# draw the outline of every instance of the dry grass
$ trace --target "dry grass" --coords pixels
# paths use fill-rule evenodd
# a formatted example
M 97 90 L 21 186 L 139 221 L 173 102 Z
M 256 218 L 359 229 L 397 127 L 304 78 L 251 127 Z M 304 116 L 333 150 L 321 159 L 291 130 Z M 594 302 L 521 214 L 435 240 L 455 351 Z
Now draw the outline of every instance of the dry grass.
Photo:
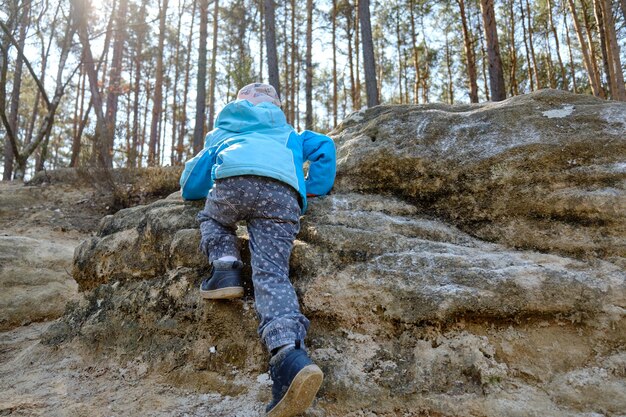
M 43 171 L 35 175 L 28 185 L 65 184 L 91 188 L 101 195 L 107 196 L 109 211 L 114 212 L 120 209 L 151 202 L 158 199 L 163 198 L 179 189 L 179 180 L 183 167 L 160 167 L 111 169 L 95 168 L 67 168 L 51 171 Z

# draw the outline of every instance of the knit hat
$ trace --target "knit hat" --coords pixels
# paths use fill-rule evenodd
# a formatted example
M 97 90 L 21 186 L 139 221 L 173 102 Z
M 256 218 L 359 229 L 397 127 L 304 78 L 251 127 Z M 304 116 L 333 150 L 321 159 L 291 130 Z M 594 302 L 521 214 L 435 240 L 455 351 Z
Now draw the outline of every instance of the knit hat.
M 281 103 L 280 99 L 274 87 L 268 84 L 258 83 L 252 83 L 244 87 L 238 92 L 237 99 L 244 99 L 250 101 L 254 106 L 262 102 L 270 102 L 280 107 Z

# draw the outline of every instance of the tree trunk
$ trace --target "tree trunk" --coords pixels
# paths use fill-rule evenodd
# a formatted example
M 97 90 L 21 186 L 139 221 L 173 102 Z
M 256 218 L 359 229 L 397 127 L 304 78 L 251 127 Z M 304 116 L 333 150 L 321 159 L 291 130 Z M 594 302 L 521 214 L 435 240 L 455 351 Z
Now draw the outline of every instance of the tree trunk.
M 377 58 L 375 67 L 377 72 L 377 90 L 379 94 L 378 100 L 381 100 L 380 94 L 382 90 L 382 85 L 381 81 L 383 78 L 383 62 L 385 58 L 385 52 L 381 42 L 383 42 L 382 37 L 374 38 L 372 39 L 375 41 L 374 48 L 375 57 Z M 399 72 L 401 72 L 403 64 L 400 59 L 399 66 Z
M 5 129 L 5 134 L 6 138 L 11 144 L 16 163 L 15 174 L 15 179 L 20 180 L 24 178 L 26 171 L 28 158 L 50 134 L 58 106 L 64 94 L 64 90 L 68 82 L 63 82 L 63 73 L 70 49 L 71 39 L 74 33 L 74 26 L 68 22 L 66 28 L 61 47 L 57 68 L 55 93 L 51 101 L 43 88 L 42 82 L 35 74 L 30 63 L 23 55 L 23 49 L 19 48 L 19 42 L 15 40 L 6 26 L 0 20 L 0 26 L 10 40 L 18 49 L 18 54 L 22 56 L 24 63 L 28 68 L 42 94 L 47 106 L 47 113 L 44 117 L 35 139 L 24 147 L 21 152 L 19 151 L 17 137 L 12 129 L 7 116 L 5 105 L 6 101 L 7 61 L 7 48 L 2 48 L 3 56 L 0 68 L 0 118 Z M 67 77 L 70 81 L 78 67 Z
M 420 78 L 421 79 L 422 93 L 422 98 L 424 103 L 429 103 L 429 91 L 430 69 L 430 56 L 429 47 L 427 43 L 426 31 L 424 23 L 424 15 L 422 12 L 421 21 L 421 27 L 423 40 L 422 43 L 424 51 L 424 69 L 423 73 Z
M 294 123 L 296 116 L 296 104 L 295 102 L 296 90 L 298 83 L 296 77 L 296 62 L 298 59 L 298 36 L 296 26 L 296 0 L 291 0 L 291 48 L 290 83 L 291 87 L 290 92 L 290 112 L 289 119 L 292 124 Z
M 157 154 L 160 155 L 158 165 L 162 167 L 165 162 L 165 151 L 164 153 L 165 145 L 166 133 L 168 108 L 170 89 L 165 87 L 165 92 L 163 102 L 164 103 L 163 108 L 159 122 L 159 139 L 157 147 L 158 151 Z M 166 79 L 170 79 L 171 67 L 171 55 L 169 61 L 168 59 L 167 71 L 164 78 Z
M 291 30 L 291 23 L 297 7 L 292 0 L 284 2 L 283 6 L 282 21 L 278 26 L 283 29 L 280 33 L 282 37 L 278 42 L 279 47 L 278 51 L 282 64 L 282 71 L 279 67 L 282 93 L 281 99 L 282 105 L 282 109 L 288 123 L 294 125 L 295 105 L 293 97 L 295 93 L 295 88 L 296 82 L 295 77 L 292 77 L 292 72 L 295 62 L 294 56 L 296 52 L 295 41 L 295 35 Z M 306 14 L 305 6 L 301 6 Z
M 448 80 L 446 88 L 447 92 L 446 91 L 447 100 L 449 104 L 454 104 L 453 85 L 451 66 L 451 58 L 450 53 L 448 33 L 446 31 L 445 38 L 445 57 Z
M 42 46 L 41 75 L 42 84 L 45 83 L 47 63 L 53 43 L 56 39 L 56 32 L 57 20 L 61 7 L 61 3 L 58 3 L 51 26 L 47 46 L 44 47 L 44 38 L 41 34 L 42 30 L 40 20 L 37 21 L 37 30 Z M 39 114 L 39 105 L 41 97 L 41 92 L 37 91 L 34 103 L 33 113 L 24 139 L 24 143 L 27 144 L 31 142 L 35 124 Z M 41 155 L 45 153 L 45 148 L 47 145 L 48 137 L 46 137 L 39 153 L 36 158 L 36 171 L 39 171 L 43 169 L 43 165 Z
M 179 3 L 179 9 L 176 34 L 176 48 L 174 60 L 174 66 L 175 72 L 172 99 L 172 129 L 170 155 L 170 165 L 174 167 L 177 163 L 176 152 L 176 145 L 178 128 L 177 121 L 179 120 L 178 91 L 178 87 L 180 80 L 180 66 L 181 44 L 181 34 L 183 14 L 186 8 L 186 1 L 184 0 Z M 185 123 L 184 118 L 180 123 Z
M 602 12 L 604 18 L 604 22 L 606 37 L 607 50 L 609 59 L 609 69 L 611 72 L 612 87 L 611 92 L 613 100 L 626 101 L 626 94 L 623 74 L 620 56 L 620 50 L 617 38 L 610 0 L 597 0 L 601 2 Z
M 399 101 L 401 105 L 404 99 L 402 86 L 403 70 L 402 43 L 400 24 L 400 16 L 399 7 L 396 10 L 396 17 L 395 21 L 396 25 L 396 49 L 398 65 L 399 67 L 397 77 L 398 75 L 398 79 Z M 379 63 L 379 71 L 382 71 L 382 63 Z M 382 80 L 382 75 L 379 73 L 378 81 Z M 378 50 L 382 52 L 382 48 Z M 379 92 L 381 89 L 379 87 Z M 382 57 L 382 53 L 380 54 Z
M 404 68 L 403 76 L 404 84 L 404 89 L 406 98 L 406 102 L 407 104 L 411 103 L 412 100 L 410 96 L 409 75 L 409 71 L 408 71 L 410 59 L 408 49 L 405 48 L 403 51 L 403 58 L 405 63 Z
M 215 104 L 216 82 L 216 68 L 218 44 L 218 32 L 219 10 L 219 0 L 214 0 L 214 10 L 212 34 L 212 58 L 210 72 L 209 99 L 209 105 L 208 128 L 209 131 L 213 130 L 215 115 Z
M 103 48 L 103 55 L 101 60 L 102 66 L 103 64 L 102 77 L 99 84 L 105 87 L 108 68 L 109 42 L 107 42 L 105 48 Z M 109 18 L 106 30 L 106 38 L 110 38 L 114 32 L 113 27 L 116 12 L 118 5 L 117 0 L 113 0 L 111 10 L 110 18 Z M 92 0 L 88 0 L 89 2 Z
M 360 67 L 361 63 L 359 53 L 359 47 L 362 43 L 359 41 L 360 31 L 360 21 L 359 0 L 355 0 L 355 5 L 356 17 L 354 21 L 355 29 L 355 70 L 355 93 L 356 105 L 357 109 L 361 109 L 361 92 L 360 71 Z M 369 5 L 369 0 L 366 0 L 368 3 Z
M 555 24 L 554 24 L 552 0 L 547 0 L 547 4 L 549 13 L 549 17 L 551 29 L 555 42 L 557 57 L 561 74 L 561 88 L 565 89 L 567 76 L 566 75 L 565 66 L 564 66 L 560 51 L 560 45 L 558 36 Z
M 195 155 L 200 152 L 203 146 L 205 120 L 206 98 L 206 82 L 207 60 L 207 45 L 208 23 L 208 0 L 199 0 L 200 26 L 198 58 L 197 86 L 196 89 L 196 104 L 195 123 L 193 137 L 193 154 Z
M 492 101 L 500 101 L 506 99 L 506 92 L 505 87 L 498 41 L 494 11 L 494 7 L 493 0 L 481 0 L 481 8 L 484 28 L 487 45 L 489 65 L 490 88 Z
M 365 77 L 366 83 L 367 105 L 370 108 L 379 104 L 378 87 L 377 88 L 375 61 L 373 47 L 370 18 L 369 0 L 359 0 L 359 16 L 361 29 Z
M 306 53 L 305 59 L 306 71 L 305 94 L 306 110 L 305 129 L 312 130 L 313 126 L 312 91 L 313 70 L 312 65 L 312 14 L 313 4 L 312 0 L 307 0 L 307 13 L 306 36 Z
M 295 99 L 296 123 L 297 129 L 299 132 L 300 128 L 300 97 L 301 93 L 300 88 L 301 90 L 300 78 L 296 78 L 296 101 Z M 298 59 L 296 63 L 297 68 L 296 69 L 296 73 L 300 74 L 301 72 L 301 66 L 302 60 Z
M 481 63 L 482 74 L 482 78 L 485 91 L 485 100 L 490 101 L 489 83 L 487 73 L 487 53 L 485 45 L 484 36 L 484 32 L 482 29 L 481 18 L 477 18 L 476 32 L 483 35 L 479 37 L 480 41 Z
M 417 38 L 415 26 L 415 21 L 414 6 L 415 0 L 410 0 L 409 9 L 410 13 L 411 33 L 411 37 L 413 56 L 413 62 L 415 77 L 413 88 L 413 93 L 414 95 L 413 100 L 414 104 L 419 104 L 419 87 L 421 80 L 420 81 L 421 72 L 420 74 L 419 55 L 419 51 L 417 45 Z
M 525 13 L 524 8 L 522 2 L 524 0 L 519 0 L 519 3 L 521 15 L 521 21 L 523 32 L 523 39 L 525 48 L 525 52 L 527 65 L 528 78 L 530 86 L 530 91 L 534 91 L 535 89 L 533 73 L 531 62 L 530 52 L 528 38 L 527 29 L 526 31 Z
M 125 157 L 126 155 L 125 166 L 127 168 L 131 168 L 129 164 L 128 158 L 131 151 L 132 141 L 132 133 L 131 120 L 133 113 L 133 109 L 132 102 L 133 104 L 132 96 L 129 92 L 133 90 L 132 80 L 129 82 L 127 94 L 125 94 L 125 107 L 124 111 L 125 119 L 124 123 L 125 147 Z M 128 70 L 128 75 L 130 79 L 134 73 L 134 68 L 135 62 L 130 56 L 132 56 L 132 52 L 129 52 L 129 57 L 128 62 L 129 67 Z
M 264 60 L 264 36 L 265 32 L 264 23 L 265 19 L 264 12 L 264 0 L 257 0 L 257 6 L 260 12 L 259 27 L 259 55 L 260 53 L 259 62 L 259 74 L 260 72 L 259 78 L 261 82 L 264 82 L 263 74 Z
M 127 0 L 120 0 L 119 7 L 118 6 L 115 26 L 116 28 L 113 45 L 113 53 L 109 77 L 109 83 L 107 95 L 107 108 L 106 112 L 107 130 L 107 137 L 105 138 L 107 155 L 113 155 L 118 103 L 118 98 L 121 93 L 121 83 L 122 61 L 126 36 Z
M 609 89 L 613 88 L 614 79 L 612 79 L 612 70 L 609 65 L 609 56 L 611 52 L 608 51 L 607 38 L 600 1 L 594 0 L 593 5 L 595 19 L 600 41 L 600 48 L 602 56 L 602 60 L 604 69 L 604 73 L 606 77 Z M 602 77 L 600 74 L 600 78 L 602 82 Z
M 466 17 L 464 0 L 457 0 L 457 4 L 459 5 L 459 10 L 461 19 L 464 43 L 464 47 L 467 63 L 467 70 L 470 90 L 469 94 L 471 103 L 478 103 L 478 92 L 476 68 L 474 52 L 472 41 L 472 37 L 467 22 L 467 17 Z
M 102 94 L 99 89 L 99 82 L 94 60 L 91 49 L 90 40 L 87 27 L 88 10 L 86 8 L 86 0 L 73 0 L 75 11 L 74 17 L 78 19 L 77 24 L 79 37 L 83 48 L 83 55 L 84 59 L 83 64 L 88 77 L 93 105 L 94 110 L 96 114 L 96 125 L 92 153 L 92 163 L 101 167 L 110 167 L 112 159 L 108 152 L 106 140 L 106 125 L 105 114 Z
M 293 124 L 291 117 L 290 119 L 292 103 L 290 99 L 292 90 L 292 86 L 290 74 L 289 60 L 291 56 L 289 49 L 291 45 L 287 28 L 288 26 L 288 17 L 289 17 L 287 4 L 292 4 L 289 2 L 285 2 L 284 5 L 283 21 L 281 27 L 284 28 L 282 32 L 283 37 L 282 42 L 278 42 L 283 45 L 282 62 L 283 60 L 283 80 L 284 82 L 282 86 L 283 90 L 282 107 L 288 123 Z
M 135 62 L 134 75 L 134 89 L 133 112 L 133 122 L 131 146 L 128 155 L 128 166 L 132 168 L 137 167 L 137 162 L 140 131 L 140 116 L 139 112 L 140 96 L 140 92 L 142 83 L 142 79 L 141 75 L 143 59 L 143 42 L 146 30 L 145 15 L 148 0 L 142 0 L 139 13 L 141 21 L 137 26 L 136 34 L 137 42 L 135 54 L 134 58 Z M 144 143 L 143 132 L 141 142 Z
M 332 17 L 331 15 L 332 23 L 332 46 L 333 62 L 332 66 L 333 88 L 333 128 L 337 127 L 338 111 L 338 83 L 337 74 L 336 39 L 336 24 L 337 4 L 337 0 L 332 0 Z
M 78 160 L 81 148 L 81 137 L 78 135 L 79 131 L 80 122 L 82 119 L 84 113 L 85 91 L 85 82 L 86 78 L 84 75 L 81 63 L 77 87 L 77 92 L 74 112 L 73 125 L 73 137 L 72 141 L 70 167 L 78 167 Z
M 276 90 L 278 95 L 281 96 L 277 54 L 276 43 L 275 20 L 275 7 L 274 0 L 264 0 L 265 27 L 266 31 L 265 32 L 267 56 L 269 84 L 273 86 Z
M 146 94 L 145 92 L 146 100 L 146 105 L 143 114 L 142 132 L 141 136 L 141 142 L 139 146 L 140 150 L 139 151 L 138 165 L 139 169 L 142 165 L 145 152 L 145 146 L 147 130 L 148 122 L 148 112 L 147 103 L 152 93 L 151 88 L 150 82 L 148 80 L 146 83 Z
M 556 82 L 554 72 L 553 62 L 551 54 L 551 49 L 549 39 L 549 35 L 548 31 L 544 32 L 546 48 L 545 57 L 548 76 L 549 87 L 555 90 L 556 86 Z
M 592 73 L 601 98 L 606 98 L 605 91 L 602 86 L 602 82 L 599 69 L 597 64 L 597 60 L 593 41 L 591 25 L 588 18 L 587 5 L 585 0 L 581 0 L 583 21 L 585 26 L 590 57 L 590 61 L 592 70 Z
M 352 104 L 352 109 L 357 111 L 356 83 L 354 73 L 353 40 L 352 42 L 353 35 L 352 31 L 353 29 L 352 14 L 352 10 L 346 10 L 346 31 L 348 50 L 348 60 L 350 80 L 350 93 Z
M 598 80 L 594 71 L 594 66 L 591 59 L 578 18 L 577 12 L 574 4 L 574 0 L 568 0 L 568 4 L 572 15 L 573 24 L 579 41 L 581 52 L 583 56 L 583 62 L 586 69 L 590 85 L 594 96 L 602 97 L 603 93 L 599 85 Z
M 228 43 L 228 50 L 227 54 L 228 60 L 226 66 L 227 90 L 226 88 L 227 94 L 227 101 L 230 101 L 230 95 L 232 79 L 232 74 L 233 48 L 234 50 L 233 45 L 232 43 Z
M 535 54 L 533 36 L 533 27 L 531 19 L 531 13 L 530 4 L 528 0 L 526 0 L 526 10 L 527 26 L 529 42 L 532 62 L 533 72 L 535 80 L 535 84 L 537 89 L 541 89 L 542 85 L 539 78 L 539 73 L 537 63 L 537 59 Z
M 80 111 L 82 114 L 80 124 L 76 136 L 78 140 L 76 155 L 72 154 L 72 159 L 75 164 L 70 166 L 77 166 L 79 153 L 81 148 L 81 142 L 84 129 L 87 125 L 89 116 L 94 104 L 93 94 L 90 98 L 89 103 L 85 112 Z M 106 52 L 104 50 L 102 54 L 97 66 L 94 70 L 97 75 L 103 62 L 104 58 Z M 91 65 L 95 64 L 93 62 L 87 63 L 83 55 L 81 57 L 81 66 L 83 69 L 88 68 L 87 64 Z M 105 37 L 104 45 L 104 49 L 107 50 L 110 42 L 110 37 L 108 33 Z M 100 160 L 95 152 L 96 144 L 94 143 L 93 151 L 91 157 L 93 162 L 95 157 L 96 161 Z M 83 74 L 82 94 L 85 95 L 85 81 L 87 77 Z M 110 20 L 112 21 L 114 15 L 111 13 Z M 82 50 L 83 54 L 85 53 L 85 49 Z M 96 127 L 98 127 L 97 123 Z
M 185 76 L 183 97 L 181 122 L 178 134 L 177 147 L 177 162 L 182 164 L 183 157 L 183 153 L 185 149 L 184 140 L 187 130 L 187 106 L 189 87 L 192 49 L 192 39 L 195 32 L 194 24 L 196 13 L 196 8 L 197 2 L 194 0 L 192 8 L 192 15 L 187 43 L 187 57 L 185 67 Z
M 577 94 L 577 85 L 576 78 L 575 69 L 571 44 L 571 40 L 569 35 L 570 29 L 569 31 L 569 26 L 567 23 L 567 15 L 564 11 L 563 16 L 565 29 L 566 39 L 567 44 L 569 53 L 570 69 L 572 81 L 572 91 Z
M 7 81 L 9 52 L 7 46 L 9 43 L 6 38 L 8 37 L 4 32 L 0 38 L 1 42 L 0 47 L 0 114 L 4 126 L 6 118 L 6 124 L 10 127 L 4 135 L 5 145 L 5 149 L 7 146 L 11 148 L 10 157 L 9 159 L 5 150 L 4 154 L 5 159 L 4 162 L 6 166 L 8 160 L 10 160 L 11 170 L 8 176 L 5 180 L 11 180 L 13 173 L 13 165 L 15 153 L 14 148 L 17 144 L 17 140 L 10 140 L 13 133 L 8 117 L 6 117 L 6 93 Z
M 163 90 L 163 65 L 165 29 L 168 4 L 168 0 L 163 0 L 160 10 L 159 34 L 157 54 L 156 74 L 155 83 L 155 89 L 153 99 L 153 103 L 151 124 L 150 137 L 148 151 L 148 165 L 153 166 L 158 164 L 159 156 L 157 152 L 157 143 L 159 140 L 159 121 L 161 117 L 163 102 L 162 94 Z
M 84 113 L 76 135 L 77 140 L 76 151 L 72 153 L 73 163 L 69 165 L 76 168 L 79 164 L 79 157 L 82 144 L 81 142 L 83 133 L 88 121 L 88 117 L 93 106 L 93 101 L 90 99 L 89 103 L 85 112 Z M 82 79 L 85 80 L 85 77 Z
M 509 80 L 509 87 L 511 96 L 519 95 L 519 91 L 517 77 L 517 59 L 516 36 L 515 38 L 516 28 L 515 24 L 516 22 L 516 18 L 514 10 L 514 6 L 515 0 L 509 0 L 508 4 L 509 8 L 510 41 L 509 46 L 510 63 Z
M 13 77 L 13 82 L 9 119 L 13 132 L 17 134 L 19 127 L 19 112 L 18 114 L 21 88 L 23 61 L 22 57 L 19 53 L 16 59 Z M 23 51 L 26 37 L 26 29 L 29 24 L 30 2 L 26 0 L 22 5 L 23 9 L 19 21 L 19 36 L 18 40 L 19 44 L 18 48 Z M 14 155 L 11 145 L 8 140 L 5 140 L 4 151 L 4 165 L 3 180 L 11 180 L 13 171 L 13 165 Z
M 36 157 L 35 167 L 35 173 L 39 172 L 44 170 L 44 166 L 45 162 L 48 157 L 48 149 L 50 137 L 48 134 L 44 139 L 42 143 L 39 147 L 39 151 Z
M 37 19 L 37 32 L 41 45 L 41 53 L 42 61 L 40 66 L 41 70 L 41 79 L 45 79 L 46 68 L 48 59 L 55 33 L 57 19 L 61 3 L 58 4 L 50 31 L 51 34 L 46 47 L 44 37 L 42 33 L 41 22 Z M 41 100 L 41 93 L 37 90 L 35 97 L 33 108 L 27 129 L 24 139 L 24 144 L 27 144 L 31 142 L 35 124 L 39 115 Z

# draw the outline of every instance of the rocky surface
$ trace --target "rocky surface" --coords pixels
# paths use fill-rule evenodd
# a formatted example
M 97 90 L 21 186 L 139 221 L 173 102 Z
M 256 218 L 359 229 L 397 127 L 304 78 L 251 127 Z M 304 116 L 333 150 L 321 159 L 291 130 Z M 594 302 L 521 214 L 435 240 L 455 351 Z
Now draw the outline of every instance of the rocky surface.
M 0 236 L 0 305 L 2 313 L 0 320 L 0 330 L 4 330 L 32 322 L 57 318 L 64 312 L 66 302 L 77 296 L 77 284 L 71 277 L 72 257 L 77 241 L 56 239 L 57 240 L 40 239 L 18 236 Z
M 0 183 L 0 312 L 0 330 L 6 330 L 28 323 L 57 318 L 63 313 L 66 303 L 78 296 L 77 285 L 71 274 L 74 249 L 85 237 L 89 230 L 93 230 L 98 221 L 107 210 L 98 208 L 91 190 L 66 184 L 29 186 L 13 183 Z
M 115 205 L 154 201 L 154 195 L 166 195 L 176 188 L 180 168 L 151 168 L 132 172 L 126 170 L 104 171 L 95 171 L 68 169 L 50 172 L 41 171 L 27 185 L 8 182 L 0 182 L 0 312 L 0 330 L 6 330 L 27 323 L 58 318 L 63 312 L 67 302 L 77 298 L 77 285 L 71 274 L 74 248 L 97 227 L 99 221 L 105 214 L 116 211 Z
M 148 373 L 150 358 L 140 356 L 126 361 L 112 360 L 100 355 L 96 361 L 93 354 L 78 344 L 66 344 L 63 349 L 52 349 L 41 345 L 40 339 L 50 323 L 39 323 L 0 333 L 0 416 L 61 416 L 100 417 L 144 415 L 151 416 L 187 416 L 191 417 L 224 416 L 246 417 L 260 415 L 264 408 L 262 403 L 269 381 L 265 376 L 249 380 L 240 378 L 238 382 L 244 386 L 236 396 L 222 395 L 209 389 L 194 391 L 183 385 L 173 385 L 165 381 L 167 374 Z
M 625 215 L 626 105 L 548 90 L 501 102 L 470 106 L 381 106 L 352 115 L 333 134 L 338 146 L 338 182 L 331 196 L 312 199 L 291 257 L 291 275 L 304 311 L 312 323 L 307 343 L 312 355 L 327 376 L 309 416 L 626 416 L 626 328 Z M 194 218 L 202 203 L 184 202 L 177 193 L 152 204 L 126 209 L 101 219 L 97 232 L 75 250 L 73 274 L 82 292 L 58 322 L 3 333 L 0 343 L 0 405 L 0 414 L 39 415 L 67 408 L 79 415 L 110 415 L 125 414 L 130 407 L 154 415 L 259 415 L 269 397 L 266 354 L 258 340 L 249 273 L 245 276 L 246 296 L 241 300 L 208 303 L 201 300 L 196 287 L 209 267 L 198 250 L 199 232 Z M 34 377 L 69 394 L 62 400 L 31 383 Z M 15 375 L 15 368 L 28 369 L 29 376 Z M 238 231 L 244 243 L 247 237 L 243 225 Z
M 501 102 L 476 105 L 381 106 L 351 115 L 336 131 L 334 137 L 339 144 L 339 176 L 336 189 L 399 195 L 421 208 L 460 227 L 464 231 L 488 241 L 496 241 L 512 247 L 558 253 L 587 259 L 597 257 L 620 262 L 626 257 L 626 195 L 624 191 L 626 179 L 626 109 L 624 104 L 551 90 L 543 90 L 533 94 L 517 97 Z
M 474 238 L 454 227 L 420 213 L 416 207 L 394 197 L 353 193 L 340 193 L 312 201 L 292 256 L 292 276 L 304 310 L 313 322 L 309 342 L 314 356 L 328 375 L 317 411 L 338 416 L 356 409 L 391 415 L 416 410 L 443 415 L 467 415 L 502 415 L 517 409 L 512 415 L 535 415 L 546 409 L 553 415 L 583 415 L 603 409 L 616 414 L 624 405 L 619 392 L 626 388 L 622 367 L 626 353 L 622 351 L 626 338 L 626 284 L 623 268 L 605 260 L 586 261 L 538 252 L 516 250 Z M 81 286 L 96 289 L 61 322 L 48 331 L 43 339 L 54 346 L 71 339 L 124 358 L 140 354 L 152 357 L 151 368 L 155 373 L 172 375 L 171 381 L 188 384 L 202 393 L 209 388 L 230 396 L 241 378 L 252 380 L 266 371 L 266 356 L 254 333 L 256 325 L 251 297 L 235 302 L 203 303 L 195 290 L 207 266 L 197 248 L 198 232 L 192 226 L 198 205 L 181 201 L 177 194 L 156 203 L 123 211 L 101 221 L 99 236 L 85 242 L 76 251 L 75 274 Z M 608 390 L 599 401 L 596 392 Z M 526 402 L 537 403 L 530 411 Z

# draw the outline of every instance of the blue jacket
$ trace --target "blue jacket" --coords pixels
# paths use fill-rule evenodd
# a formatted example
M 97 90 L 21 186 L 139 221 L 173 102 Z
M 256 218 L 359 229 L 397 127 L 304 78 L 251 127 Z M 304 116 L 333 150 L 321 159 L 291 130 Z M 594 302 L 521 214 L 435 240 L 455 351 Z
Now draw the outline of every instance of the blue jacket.
M 299 134 L 288 124 L 282 110 L 274 104 L 264 102 L 255 106 L 246 100 L 236 100 L 226 105 L 217 117 L 216 128 L 207 135 L 203 150 L 186 163 L 180 182 L 183 198 L 189 200 L 205 198 L 216 179 L 242 175 L 257 175 L 277 179 L 291 186 L 300 193 L 302 205 L 302 213 L 306 211 L 307 195 L 325 195 L 332 189 L 336 171 L 336 159 L 334 142 L 327 136 L 310 131 L 305 131 Z M 305 161 L 310 161 L 307 178 L 304 177 L 303 165 Z

